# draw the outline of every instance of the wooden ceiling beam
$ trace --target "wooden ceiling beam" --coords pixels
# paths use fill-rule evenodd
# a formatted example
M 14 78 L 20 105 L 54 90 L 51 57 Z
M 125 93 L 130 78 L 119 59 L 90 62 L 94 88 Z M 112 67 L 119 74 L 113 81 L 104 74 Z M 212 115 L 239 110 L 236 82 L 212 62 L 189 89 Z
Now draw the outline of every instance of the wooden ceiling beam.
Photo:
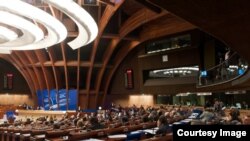
M 143 6 L 156 13 L 161 13 L 162 12 L 161 8 L 160 8 L 149 2 L 145 0 L 136 0 L 137 2 L 143 5 Z
M 113 39 L 128 40 L 135 40 L 136 41 L 137 40 L 138 42 L 139 38 L 140 37 L 126 36 L 122 38 L 121 38 L 119 34 L 105 33 L 100 37 L 103 39 Z M 68 37 L 77 37 L 78 36 L 78 32 L 76 31 L 72 32 L 68 32 Z
M 45 60 L 43 55 L 41 51 L 42 50 L 34 50 L 35 54 L 37 57 L 39 61 L 40 63 L 41 61 L 41 66 L 43 75 L 45 82 L 48 94 L 48 98 L 50 98 L 50 91 L 52 87 L 51 86 L 51 82 L 53 82 L 49 80 L 54 80 L 48 77 L 48 72 L 47 68 L 44 67 L 43 63 Z M 51 107 L 51 103 L 52 104 L 50 100 L 48 101 L 50 102 L 48 102 Z
M 59 79 L 58 81 L 59 76 L 56 74 L 58 74 L 56 68 L 54 64 L 55 62 L 55 56 L 52 48 L 48 48 L 48 54 L 50 59 L 51 65 L 53 72 L 55 84 L 56 91 L 57 90 L 59 89 L 59 84 L 58 86 Z M 44 63 L 45 65 L 45 62 Z
M 43 65 L 44 63 L 47 59 L 46 60 L 45 55 L 43 51 L 44 50 L 39 49 L 41 50 L 34 50 L 35 53 L 41 65 L 41 68 L 43 72 L 43 74 L 45 81 L 48 92 L 49 91 L 53 88 L 54 88 L 55 85 L 54 78 L 52 78 L 52 76 L 48 70 L 48 68 Z
M 27 61 L 24 55 L 20 53 L 22 52 L 19 51 L 13 51 L 11 55 L 11 56 L 13 59 L 14 60 L 21 66 L 25 66 L 23 65 L 27 63 Z M 36 82 L 33 77 L 34 74 L 30 68 L 26 67 L 22 68 L 28 73 L 26 73 L 28 77 L 32 83 L 32 86 L 30 87 L 34 87 L 36 90 L 37 85 L 35 85 Z
M 69 96 L 68 92 L 69 88 L 69 84 L 68 79 L 69 81 L 68 76 L 67 61 L 66 57 L 65 44 L 63 41 L 62 43 L 60 43 L 61 50 L 63 58 L 63 62 L 64 66 L 63 65 L 64 69 L 65 83 L 66 89 L 65 87 L 66 91 L 66 96 L 67 102 L 67 106 L 66 106 L 68 110 L 68 100 Z
M 101 18 L 98 25 L 99 29 L 98 35 L 97 36 L 94 42 L 90 58 L 90 62 L 91 62 L 87 75 L 86 84 L 86 88 L 88 92 L 87 93 L 87 102 L 85 107 L 88 108 L 89 108 L 89 95 L 91 80 L 93 68 L 94 62 L 96 56 L 97 48 L 99 44 L 100 40 L 105 28 L 106 27 L 108 23 L 111 18 L 120 7 L 124 1 L 125 0 L 122 0 L 114 6 L 107 5 Z
M 103 34 L 101 37 L 101 38 L 106 39 L 112 39 L 127 40 L 139 40 L 139 37 L 126 36 L 122 36 L 118 34 L 105 33 L 107 34 Z
M 34 59 L 32 57 L 31 52 L 33 51 L 24 51 L 24 53 L 27 57 L 28 61 L 29 59 L 29 64 L 31 64 L 31 66 L 35 74 L 34 76 L 36 80 L 36 85 L 37 83 L 38 87 L 36 90 L 42 90 L 43 88 L 41 83 L 42 83 L 40 79 L 40 75 L 37 69 L 34 65 L 33 61 Z
M 113 6 L 115 6 L 115 3 L 114 3 L 109 0 L 98 0 L 99 2 L 105 4 Z
M 119 34 L 120 38 L 111 40 L 111 41 L 104 54 L 103 63 L 103 65 L 97 76 L 96 81 L 96 95 L 95 102 L 97 105 L 98 97 L 98 91 L 100 90 L 101 84 L 106 67 L 114 51 L 117 47 L 120 41 L 122 41 L 118 39 L 121 39 L 137 28 L 146 23 L 150 21 L 165 15 L 167 12 L 162 13 L 158 14 L 151 11 L 147 9 L 144 8 L 140 10 L 133 15 L 126 21 L 125 22 L 121 28 L 120 27 Z M 145 17 L 145 12 L 148 16 L 149 17 Z
M 81 48 L 78 48 L 77 51 L 77 73 L 76 71 L 77 75 L 76 85 L 77 87 L 76 86 L 77 92 L 77 105 L 79 105 L 80 101 L 79 100 L 79 96 L 80 92 L 79 94 L 80 86 L 80 73 L 81 67 L 80 69 L 81 55 Z
M 32 74 L 31 78 L 32 77 L 36 90 L 38 90 L 40 87 L 39 83 L 35 83 L 39 81 L 38 80 L 35 72 L 33 68 L 30 68 L 30 73 Z M 22 61 L 26 64 L 29 64 L 30 62 L 29 58 L 27 57 L 30 57 L 25 54 L 25 51 L 20 52 L 19 50 L 18 54 L 19 52 L 19 59 L 20 57 L 25 61 Z M 27 68 L 29 71 L 28 67 Z M 24 66 L 25 68 L 25 65 Z

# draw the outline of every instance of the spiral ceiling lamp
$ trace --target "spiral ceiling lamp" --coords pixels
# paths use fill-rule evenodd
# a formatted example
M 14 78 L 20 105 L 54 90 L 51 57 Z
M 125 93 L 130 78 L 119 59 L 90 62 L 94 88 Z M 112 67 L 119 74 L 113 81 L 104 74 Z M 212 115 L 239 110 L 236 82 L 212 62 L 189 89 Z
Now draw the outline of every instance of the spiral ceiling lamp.
M 4 0 L 0 0 L 0 28 L 0 47 L 0 53 L 11 53 L 12 50 L 32 50 L 45 48 L 50 47 L 63 41 L 64 41 L 67 36 L 67 30 L 65 26 L 58 20 L 52 16 L 48 13 L 32 5 L 27 3 L 20 0 L 14 0 L 8 1 Z M 64 13 L 72 19 L 76 24 L 78 28 L 78 36 L 72 41 L 68 43 L 71 48 L 76 49 L 83 46 L 88 44 L 93 41 L 96 37 L 98 32 L 98 28 L 93 18 L 80 6 L 72 0 L 45 0 L 43 1 L 53 6 Z M 43 33 L 43 30 L 32 22 L 38 23 L 44 27 L 47 33 Z M 18 34 L 4 25 L 16 28 L 18 31 L 22 31 Z
M 22 46 L 27 44 L 31 44 L 40 40 L 44 37 L 43 31 L 37 26 L 31 22 L 19 16 L 4 11 L 0 11 L 0 23 L 2 23 L 10 26 L 15 27 L 21 30 L 23 34 L 21 37 L 11 41 L 1 44 L 0 49 L 13 50 L 18 46 Z
M 3 43 L 14 40 L 18 37 L 17 33 L 10 29 L 3 26 L 0 26 L 0 44 Z
M 73 49 L 76 49 L 83 46 L 88 44 L 93 41 L 96 37 L 98 32 L 98 28 L 96 23 L 89 13 L 76 3 L 72 0 L 42 0 L 45 2 L 49 4 L 58 9 L 64 13 L 73 20 L 76 24 L 79 32 L 77 37 L 72 41 L 67 44 Z

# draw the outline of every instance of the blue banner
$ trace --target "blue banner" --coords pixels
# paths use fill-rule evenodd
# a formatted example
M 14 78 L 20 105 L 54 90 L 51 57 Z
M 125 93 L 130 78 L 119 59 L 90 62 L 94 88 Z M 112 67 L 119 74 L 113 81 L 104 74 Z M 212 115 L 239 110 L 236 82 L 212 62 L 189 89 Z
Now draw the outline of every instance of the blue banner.
M 68 110 L 77 110 L 77 102 L 78 104 L 77 100 L 78 102 L 77 95 L 77 90 L 75 89 L 71 89 L 70 91 L 69 89 L 68 95 L 69 93 L 68 102 Z
M 58 100 L 59 106 L 59 110 L 67 110 L 67 93 L 66 89 L 60 89 L 58 92 L 58 98 L 59 102 Z
M 46 90 L 42 90 L 43 97 L 44 107 L 45 110 L 49 110 L 50 108 L 50 101 L 51 101 L 48 95 L 48 90 L 44 89 Z
M 40 107 L 43 107 L 43 98 L 42 91 L 41 90 L 37 90 L 38 106 Z
M 50 93 L 48 94 L 48 90 L 44 89 L 45 90 L 38 90 L 37 93 L 38 102 L 38 106 L 44 107 L 44 110 L 75 110 L 77 109 L 78 101 L 77 95 L 77 91 L 76 89 L 72 89 L 68 91 L 68 94 L 66 90 L 67 89 L 61 89 L 57 91 L 56 89 L 53 89 L 49 91 Z M 50 98 L 49 96 L 50 94 Z M 67 99 L 68 97 L 68 101 Z
M 58 110 L 58 104 L 57 100 L 58 102 L 57 95 L 57 90 L 55 89 L 51 90 L 50 89 L 50 93 L 51 105 L 50 109 L 53 110 Z

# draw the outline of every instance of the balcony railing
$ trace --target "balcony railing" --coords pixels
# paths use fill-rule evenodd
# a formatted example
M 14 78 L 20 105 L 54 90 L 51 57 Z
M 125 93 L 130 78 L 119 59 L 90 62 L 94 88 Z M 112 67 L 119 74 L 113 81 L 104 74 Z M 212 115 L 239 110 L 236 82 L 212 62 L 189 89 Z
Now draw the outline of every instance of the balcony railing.
M 198 87 L 209 86 L 211 85 L 215 85 L 228 82 L 233 80 L 241 76 L 242 75 L 247 71 L 248 67 L 248 63 L 240 57 L 237 53 L 233 53 L 230 58 L 217 65 L 216 66 L 205 71 L 200 71 L 198 79 Z

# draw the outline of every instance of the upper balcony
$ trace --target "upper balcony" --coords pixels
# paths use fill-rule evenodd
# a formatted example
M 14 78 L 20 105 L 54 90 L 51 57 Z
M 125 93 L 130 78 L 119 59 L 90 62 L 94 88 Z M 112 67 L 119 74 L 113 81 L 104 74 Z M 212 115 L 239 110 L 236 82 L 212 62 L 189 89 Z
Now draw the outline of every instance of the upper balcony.
M 243 59 L 235 52 L 226 60 L 215 66 L 214 67 L 204 71 L 200 71 L 198 79 L 197 87 L 199 88 L 204 87 L 211 86 L 215 85 L 222 84 L 235 80 L 246 73 L 248 68 L 248 62 Z

